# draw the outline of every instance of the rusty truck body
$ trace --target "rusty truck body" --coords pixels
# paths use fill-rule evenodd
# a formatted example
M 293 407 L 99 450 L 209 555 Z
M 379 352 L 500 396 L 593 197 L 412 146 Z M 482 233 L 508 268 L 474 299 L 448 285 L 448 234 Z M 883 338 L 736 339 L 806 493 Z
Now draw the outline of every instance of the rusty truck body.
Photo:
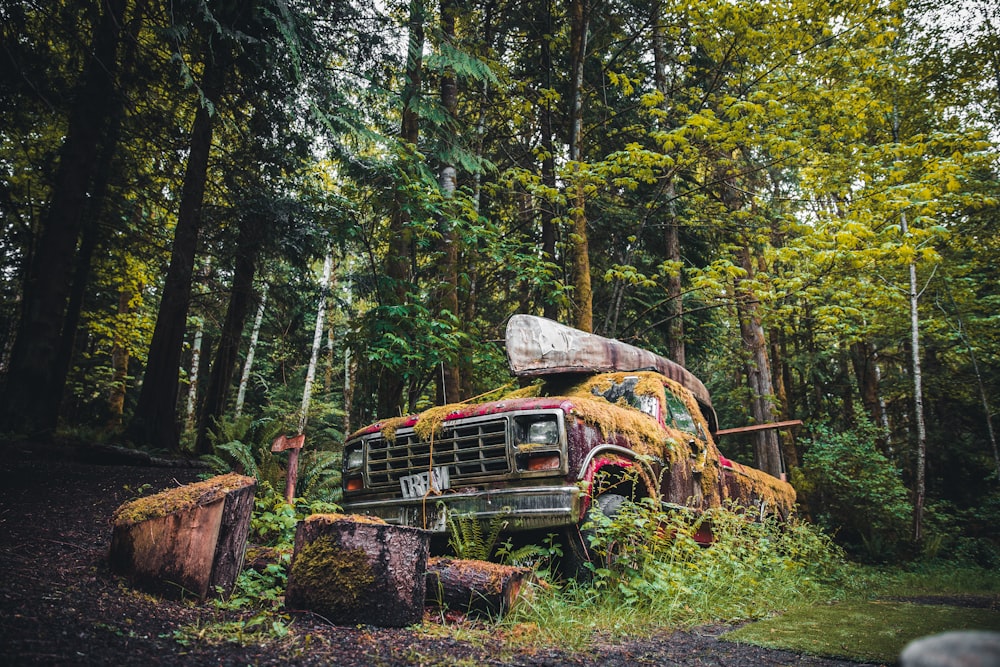
M 718 426 L 709 393 L 696 377 L 672 361 L 625 343 L 582 332 L 536 316 L 514 315 L 507 325 L 507 356 L 513 375 L 533 383 L 485 401 L 439 406 L 418 414 L 385 420 L 357 431 L 345 443 L 343 478 L 345 511 L 377 516 L 390 523 L 423 528 L 444 536 L 450 513 L 487 521 L 502 517 L 510 534 L 528 531 L 559 532 L 579 545 L 579 529 L 591 506 L 610 497 L 648 497 L 665 504 L 701 510 L 731 501 L 760 513 L 790 514 L 796 497 L 792 487 L 780 479 L 724 458 L 712 437 Z

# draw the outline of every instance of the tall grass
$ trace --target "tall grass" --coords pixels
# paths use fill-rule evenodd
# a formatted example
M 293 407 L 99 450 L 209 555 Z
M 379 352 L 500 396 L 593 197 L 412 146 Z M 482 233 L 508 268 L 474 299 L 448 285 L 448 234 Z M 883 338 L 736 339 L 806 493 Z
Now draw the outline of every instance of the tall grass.
M 698 516 L 682 511 L 664 512 L 650 502 L 626 503 L 613 519 L 597 514 L 588 530 L 595 559 L 592 580 L 587 586 L 570 581 L 538 592 L 503 622 L 508 624 L 531 628 L 539 643 L 558 643 L 566 647 L 581 646 L 593 632 L 609 636 L 647 634 L 663 628 L 682 628 L 707 623 L 762 618 L 795 605 L 823 601 L 836 597 L 846 570 L 843 553 L 828 537 L 805 523 L 784 523 L 766 518 L 760 522 L 732 509 L 715 509 Z M 714 538 L 710 546 L 700 546 L 693 537 L 705 521 L 710 524 Z

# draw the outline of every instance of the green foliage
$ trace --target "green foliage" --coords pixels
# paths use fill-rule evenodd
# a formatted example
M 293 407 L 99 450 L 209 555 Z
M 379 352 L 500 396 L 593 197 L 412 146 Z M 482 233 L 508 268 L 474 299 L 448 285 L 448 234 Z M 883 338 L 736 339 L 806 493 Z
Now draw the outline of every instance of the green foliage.
M 501 563 L 519 567 L 529 567 L 542 579 L 549 579 L 555 566 L 563 556 L 564 552 L 557 535 L 549 532 L 540 543 L 529 543 L 518 546 L 509 538 L 499 544 L 493 556 Z
M 270 451 L 273 438 L 283 431 L 282 422 L 266 418 L 257 419 L 244 415 L 237 419 L 224 418 L 218 421 L 210 436 L 216 453 L 200 457 L 219 474 L 238 469 L 272 487 L 282 485 L 285 475 L 279 455 Z M 310 448 L 306 448 L 300 453 L 298 480 L 296 490 L 298 496 L 309 501 L 336 502 L 341 494 L 340 452 Z
M 662 511 L 649 501 L 625 502 L 612 520 L 596 512 L 588 529 L 592 548 L 598 556 L 590 585 L 569 581 L 559 587 L 538 591 L 503 622 L 520 627 L 526 623 L 537 629 L 537 642 L 584 648 L 594 635 L 641 634 L 671 627 L 765 617 L 795 605 L 826 601 L 843 595 L 839 589 L 850 575 L 841 550 L 817 529 L 805 523 L 756 522 L 739 512 L 719 508 L 698 516 L 682 511 Z M 715 541 L 707 547 L 697 545 L 693 536 L 704 523 L 710 523 Z
M 209 438 L 215 450 L 214 454 L 201 457 L 219 474 L 240 469 L 244 474 L 255 477 L 258 481 L 278 485 L 283 478 L 283 473 L 276 456 L 270 451 L 271 442 L 282 430 L 282 423 L 269 419 L 255 419 L 248 415 L 244 415 L 236 419 L 225 417 L 216 421 Z
M 900 472 L 880 450 L 878 442 L 881 435 L 878 430 L 866 423 L 850 431 L 834 432 L 825 427 L 814 427 L 815 435 L 803 442 L 802 468 L 793 471 L 792 483 L 800 493 L 800 501 L 817 523 L 832 534 L 852 553 L 870 561 L 886 561 L 905 552 L 911 510 Z
M 452 552 L 457 558 L 475 560 L 490 560 L 493 556 L 498 547 L 499 536 L 508 523 L 502 513 L 493 518 L 485 527 L 485 533 L 483 522 L 471 516 L 457 513 L 448 513 L 447 518 L 449 532 L 448 545 Z
M 597 555 L 592 584 L 596 590 L 607 590 L 628 604 L 653 605 L 669 617 L 681 616 L 687 609 L 731 619 L 760 617 L 789 602 L 789 591 L 794 590 L 797 599 L 809 599 L 822 594 L 824 584 L 837 575 L 843 556 L 823 534 L 803 523 L 782 524 L 770 518 L 759 522 L 739 512 L 716 508 L 697 516 L 681 511 L 662 513 L 648 498 L 639 503 L 625 502 L 613 519 L 597 513 L 592 520 L 591 548 Z M 703 524 L 710 527 L 714 541 L 707 547 L 700 546 L 693 537 Z

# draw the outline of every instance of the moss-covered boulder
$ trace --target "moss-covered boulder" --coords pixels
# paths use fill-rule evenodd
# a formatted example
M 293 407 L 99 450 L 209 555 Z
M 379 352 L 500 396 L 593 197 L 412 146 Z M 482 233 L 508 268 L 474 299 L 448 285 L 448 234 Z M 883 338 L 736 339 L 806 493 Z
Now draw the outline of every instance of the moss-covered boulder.
M 343 625 L 366 624 L 388 627 L 402 627 L 419 622 L 422 618 L 426 587 L 425 573 L 428 559 L 430 532 L 414 528 L 390 525 L 367 517 L 330 514 L 311 515 L 298 526 L 285 600 L 287 609 L 312 611 L 334 623 Z

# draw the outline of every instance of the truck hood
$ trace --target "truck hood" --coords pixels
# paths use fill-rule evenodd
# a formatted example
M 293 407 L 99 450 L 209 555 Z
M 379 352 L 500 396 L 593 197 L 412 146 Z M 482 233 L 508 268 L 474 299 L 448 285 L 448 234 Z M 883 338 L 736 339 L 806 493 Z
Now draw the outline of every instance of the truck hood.
M 414 427 L 421 418 L 447 422 L 453 420 L 519 411 L 553 409 L 560 409 L 565 413 L 570 413 L 576 405 L 572 399 L 564 396 L 548 397 L 511 398 L 479 403 L 446 405 L 431 408 L 421 413 L 380 421 L 363 428 L 351 435 L 349 439 L 389 429 L 395 429 Z

